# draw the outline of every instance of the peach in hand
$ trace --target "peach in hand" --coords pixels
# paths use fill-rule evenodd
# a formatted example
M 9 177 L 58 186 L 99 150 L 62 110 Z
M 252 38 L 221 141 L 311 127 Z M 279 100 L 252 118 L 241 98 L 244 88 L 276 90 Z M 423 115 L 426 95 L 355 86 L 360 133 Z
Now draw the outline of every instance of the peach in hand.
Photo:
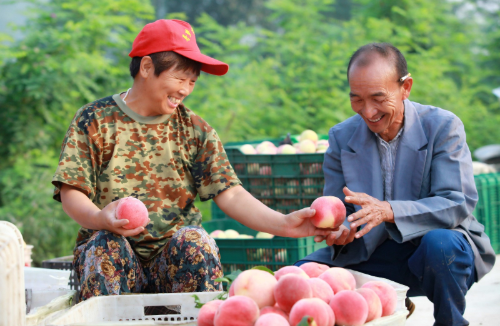
M 134 197 L 126 197 L 120 199 L 117 206 L 115 215 L 117 219 L 126 219 L 130 222 L 122 227 L 128 229 L 134 229 L 141 226 L 146 226 L 149 220 L 148 211 L 146 207 L 143 202 L 138 199 Z
M 310 207 L 316 211 L 315 215 L 311 219 L 311 223 L 318 228 L 336 228 L 340 226 L 344 221 L 346 216 L 346 210 L 345 206 L 342 201 L 338 198 L 334 196 L 323 196 L 314 200 Z

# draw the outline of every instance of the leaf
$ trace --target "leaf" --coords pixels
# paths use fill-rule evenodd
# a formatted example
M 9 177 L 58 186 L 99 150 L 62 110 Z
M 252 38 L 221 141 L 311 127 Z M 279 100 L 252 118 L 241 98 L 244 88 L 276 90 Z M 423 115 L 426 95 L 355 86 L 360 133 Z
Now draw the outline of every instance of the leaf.
M 195 307 L 196 308 L 200 308 L 205 304 L 201 302 L 199 298 L 195 293 L 194 295 L 191 296 L 194 297 Z
M 314 318 L 312 317 L 306 316 L 305 315 L 297 326 L 309 326 L 314 322 Z
M 268 268 L 264 266 L 256 266 L 251 269 L 254 269 L 261 270 L 269 273 L 274 276 L 274 272 Z

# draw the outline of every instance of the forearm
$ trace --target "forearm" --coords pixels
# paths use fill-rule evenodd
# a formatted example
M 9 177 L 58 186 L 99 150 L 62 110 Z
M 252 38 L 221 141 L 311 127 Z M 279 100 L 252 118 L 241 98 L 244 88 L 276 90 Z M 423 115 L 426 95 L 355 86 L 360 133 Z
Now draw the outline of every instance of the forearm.
M 61 190 L 61 198 L 63 210 L 82 227 L 94 230 L 100 230 L 104 229 L 102 220 L 98 216 L 100 210 L 86 195 L 76 188 L 63 183 Z
M 214 198 L 215 203 L 229 216 L 248 227 L 255 230 L 269 233 L 280 236 L 287 236 L 286 232 L 287 230 L 284 215 L 268 207 L 254 197 L 241 186 L 236 186 L 223 192 Z

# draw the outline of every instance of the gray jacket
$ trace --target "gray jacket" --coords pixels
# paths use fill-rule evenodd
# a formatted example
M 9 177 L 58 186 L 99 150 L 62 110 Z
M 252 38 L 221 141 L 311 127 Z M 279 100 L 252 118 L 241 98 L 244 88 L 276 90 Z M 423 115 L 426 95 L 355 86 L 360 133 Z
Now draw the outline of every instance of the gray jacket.
M 328 263 L 341 267 L 366 261 L 378 246 L 390 236 L 399 243 L 410 241 L 418 244 L 422 236 L 434 229 L 453 229 L 464 233 L 471 244 L 475 257 L 475 264 L 478 280 L 491 270 L 495 261 L 495 255 L 488 237 L 484 232 L 484 226 L 480 224 L 472 214 L 478 199 L 473 174 L 471 154 L 467 145 L 463 124 L 457 116 L 446 110 L 405 100 L 404 129 L 398 149 L 394 174 L 393 200 L 389 201 L 394 211 L 395 223 L 384 223 L 374 228 L 366 235 L 345 246 L 334 246 L 321 249 L 303 259 Z M 376 137 L 360 116 L 356 115 L 330 129 L 329 134 L 330 147 L 325 154 L 324 165 L 325 182 L 324 195 L 337 196 L 343 201 L 345 197 L 342 191 L 344 186 L 355 192 L 362 192 L 383 201 L 383 183 Z M 356 205 L 346 204 L 347 216 L 362 207 Z M 344 225 L 350 226 L 346 219 Z

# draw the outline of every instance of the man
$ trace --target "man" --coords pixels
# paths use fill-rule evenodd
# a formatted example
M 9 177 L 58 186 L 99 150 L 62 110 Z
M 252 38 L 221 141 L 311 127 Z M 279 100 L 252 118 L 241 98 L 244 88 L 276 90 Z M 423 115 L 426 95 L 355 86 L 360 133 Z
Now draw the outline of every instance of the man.
M 177 20 L 159 20 L 145 26 L 134 41 L 131 53 L 130 72 L 134 80 L 133 85 L 128 91 L 98 100 L 84 106 L 77 112 L 69 128 L 63 143 L 59 165 L 53 179 L 55 187 L 54 198 L 61 201 L 65 212 L 81 225 L 74 253 L 74 268 L 80 280 L 82 301 L 94 296 L 132 292 L 155 293 L 214 291 L 220 289 L 220 284 L 215 281 L 222 273 L 218 249 L 214 241 L 201 227 L 201 214 L 194 204 L 197 194 L 203 200 L 213 199 L 224 212 L 250 228 L 286 237 L 302 237 L 316 235 L 327 235 L 329 231 L 315 228 L 309 219 L 315 211 L 307 208 L 285 216 L 267 207 L 243 189 L 229 162 L 215 130 L 199 116 L 181 103 L 193 90 L 200 71 L 223 76 L 228 70 L 228 65 L 202 54 L 197 45 L 194 31 L 188 23 Z M 136 197 L 147 206 L 150 219 L 147 224 L 131 230 L 124 228 L 129 220 L 118 220 L 115 216 L 118 200 L 128 196 Z
M 328 247 L 318 250 L 297 263 L 299 265 L 307 261 L 314 261 L 334 266 L 344 267 L 395 281 L 409 287 L 408 296 L 426 295 L 434 304 L 435 325 L 469 325 L 463 317 L 465 306 L 465 294 L 472 284 L 482 278 L 493 267 L 495 256 L 483 226 L 471 215 L 478 198 L 473 176 L 471 155 L 467 145 L 463 124 L 456 115 L 442 109 L 409 101 L 413 80 L 407 70 L 406 60 L 399 50 L 390 44 L 372 43 L 359 48 L 350 59 L 347 72 L 350 89 L 351 107 L 358 114 L 331 128 L 329 135 L 329 150 L 325 153 L 324 166 L 325 182 L 324 195 L 337 196 L 344 201 L 347 211 L 347 218 L 340 230 L 327 236 Z

